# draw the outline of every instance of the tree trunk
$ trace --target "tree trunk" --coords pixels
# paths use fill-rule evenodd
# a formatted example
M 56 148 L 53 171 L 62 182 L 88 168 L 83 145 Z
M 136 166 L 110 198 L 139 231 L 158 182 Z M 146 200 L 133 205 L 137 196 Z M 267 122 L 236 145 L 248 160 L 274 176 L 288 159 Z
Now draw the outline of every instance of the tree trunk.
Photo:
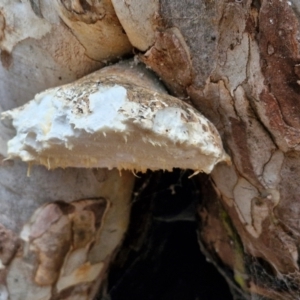
M 135 56 L 135 61 L 140 61 L 153 70 L 166 86 L 170 94 L 193 106 L 214 124 L 222 139 L 225 150 L 231 158 L 231 164 L 219 163 L 209 176 L 197 175 L 197 184 L 204 200 L 199 207 L 199 239 L 202 251 L 211 259 L 226 278 L 236 299 L 298 299 L 300 280 L 298 261 L 299 235 L 298 179 L 300 171 L 299 143 L 300 139 L 299 97 L 300 87 L 300 5 L 298 1 L 265 0 L 217 1 L 176 0 L 48 1 L 12 1 L 0 0 L 0 33 L 1 65 L 0 111 L 4 111 L 22 105 L 43 89 L 70 82 L 122 57 Z M 23 163 L 4 160 L 0 168 L 0 181 L 1 205 L 0 222 L 2 227 L 0 261 L 1 280 L 0 299 L 87 299 L 91 299 L 104 281 L 108 266 L 121 242 L 129 220 L 129 205 L 134 178 L 129 172 L 120 177 L 115 170 L 72 169 L 48 171 L 41 167 L 32 168 L 30 177 L 26 177 L 27 166 Z M 4 159 L 7 155 L 6 143 L 15 133 L 5 119 L 0 126 L 0 153 Z M 118 233 L 113 239 L 109 236 L 113 226 Z M 84 278 L 77 275 L 85 268 L 86 272 Z M 108 240 L 114 240 L 111 244 L 107 247 Z
M 3 160 L 7 155 L 6 143 L 14 134 L 10 125 L 4 120 L 1 126 L 0 151 L 2 163 L 0 169 L 1 210 L 0 214 L 1 232 L 0 272 L 1 276 L 0 291 L 0 299 L 93 299 L 105 278 L 109 263 L 122 240 L 129 221 L 130 201 L 134 180 L 133 174 L 123 171 L 120 177 L 118 170 L 90 169 L 59 169 L 48 171 L 41 167 L 31 167 L 18 161 Z M 77 13 L 71 9 L 81 9 L 74 3 L 63 3 L 52 1 L 4 1 L 0 0 L 1 33 L 0 110 L 4 111 L 24 104 L 37 93 L 47 88 L 71 82 L 103 66 L 103 60 L 114 59 L 131 51 L 131 46 L 121 27 L 109 1 L 99 5 L 94 13 Z M 90 34 L 82 35 L 81 29 Z M 85 23 L 85 18 L 92 21 Z

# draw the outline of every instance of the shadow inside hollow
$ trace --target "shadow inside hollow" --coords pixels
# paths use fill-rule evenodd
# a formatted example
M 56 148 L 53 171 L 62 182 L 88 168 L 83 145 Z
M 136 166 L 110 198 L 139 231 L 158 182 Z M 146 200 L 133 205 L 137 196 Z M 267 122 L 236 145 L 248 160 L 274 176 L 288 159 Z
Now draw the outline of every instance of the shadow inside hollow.
M 233 299 L 225 280 L 218 272 L 212 264 L 208 263 L 200 250 L 197 238 L 198 223 L 195 214 L 199 198 L 199 194 L 194 180 L 187 178 L 191 174 L 178 169 L 171 173 L 156 172 L 144 175 L 137 181 L 135 198 L 132 210 L 130 227 L 123 245 L 110 271 L 109 278 L 108 294 L 111 300 L 221 300 Z

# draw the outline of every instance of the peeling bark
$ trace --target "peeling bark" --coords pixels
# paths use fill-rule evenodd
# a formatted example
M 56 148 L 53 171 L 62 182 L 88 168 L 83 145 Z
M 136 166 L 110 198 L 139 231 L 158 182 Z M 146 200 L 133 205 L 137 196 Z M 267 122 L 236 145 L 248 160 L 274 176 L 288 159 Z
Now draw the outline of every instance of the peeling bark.
M 116 251 L 122 241 L 128 225 L 129 219 L 131 194 L 135 177 L 130 173 L 122 172 L 122 177 L 117 170 L 108 171 L 104 169 L 57 169 L 50 172 L 41 167 L 35 167 L 30 170 L 26 164 L 5 159 L 7 154 L 7 142 L 14 134 L 12 127 L 6 122 L 1 122 L 0 137 L 0 196 L 1 200 L 0 225 L 0 248 L 0 299 L 92 299 L 105 281 L 107 269 Z M 91 59 L 78 37 L 63 23 L 52 1 L 4 1 L 0 2 L 1 12 L 1 38 L 0 42 L 1 56 L 0 73 L 1 83 L 0 112 L 25 103 L 35 94 L 43 89 L 69 82 L 95 70 L 104 65 L 101 60 L 113 59 L 131 51 L 131 47 L 125 35 L 118 42 L 120 48 L 114 48 L 114 53 L 110 57 L 111 49 L 105 48 L 107 52 Z M 114 15 L 103 32 L 109 32 L 108 37 L 116 30 L 123 31 Z M 89 34 L 89 41 L 94 48 L 99 35 Z
M 200 232 L 205 246 L 220 264 L 220 260 L 232 269 L 236 275 L 232 280 L 237 288 L 244 292 L 244 297 L 256 294 L 273 299 L 296 299 L 299 287 L 298 244 L 299 228 L 297 220 L 298 210 L 298 132 L 299 115 L 297 105 L 299 97 L 299 5 L 297 1 L 263 1 L 259 2 L 245 1 L 214 2 L 200 1 L 173 1 L 161 0 L 159 15 L 161 22 L 156 31 L 156 40 L 142 58 L 145 63 L 155 70 L 168 87 L 171 93 L 189 96 L 189 101 L 214 123 L 221 135 L 226 149 L 232 156 L 233 166 L 218 165 L 214 170 L 210 181 L 217 193 L 212 196 L 209 192 L 209 184 L 203 187 L 203 193 L 207 199 L 207 203 L 200 211 L 203 222 Z M 174 27 L 184 43 L 169 43 L 165 38 Z M 222 219 L 222 213 L 205 209 L 213 199 L 220 203 L 220 208 L 228 217 Z M 191 79 L 184 81 L 179 86 L 176 74 L 193 74 Z M 222 235 L 225 245 L 220 248 L 210 240 Z M 187 60 L 179 59 L 178 52 L 191 59 L 191 63 Z M 215 218 L 215 221 L 204 221 L 208 218 Z M 238 249 L 231 245 L 238 243 Z M 266 276 L 256 275 L 265 272 Z M 226 231 L 229 225 L 232 230 Z
M 221 135 L 225 149 L 231 155 L 232 165 L 218 164 L 209 179 L 199 178 L 205 200 L 199 210 L 200 219 L 199 234 L 204 251 L 213 259 L 230 284 L 237 299 L 256 297 L 260 299 L 295 299 L 299 296 L 300 277 L 298 260 L 299 236 L 299 188 L 298 179 L 300 174 L 299 151 L 299 93 L 300 59 L 299 54 L 300 20 L 300 6 L 297 0 L 225 1 L 168 0 L 146 1 L 114 1 L 96 5 L 94 1 L 56 1 L 55 8 L 51 1 L 1 1 L 0 12 L 1 85 L 0 89 L 1 111 L 13 108 L 26 102 L 43 89 L 72 81 L 102 66 L 104 59 L 115 59 L 119 56 L 130 53 L 132 44 L 140 59 L 158 75 L 171 93 L 190 103 L 213 123 Z M 97 184 L 91 170 L 60 170 L 48 173 L 40 167 L 33 174 L 38 183 L 34 189 L 30 178 L 25 180 L 26 166 L 6 160 L 1 166 L 1 199 L 5 199 L 0 220 L 3 226 L 3 237 L 0 241 L 5 244 L 1 259 L 3 265 L 10 264 L 17 269 L 14 259 L 20 252 L 22 242 L 17 237 L 22 227 L 37 208 L 47 202 L 62 200 L 68 202 L 82 199 L 99 198 L 101 193 L 88 193 L 85 185 L 96 189 Z M 56 180 L 55 176 L 61 176 L 73 182 L 57 193 L 35 196 Z M 0 154 L 6 156 L 6 142 L 13 134 L 12 129 L 5 123 L 1 123 Z M 99 41 L 104 35 L 101 26 L 109 26 L 111 21 L 115 31 L 108 30 L 109 39 Z M 36 195 L 31 199 L 23 200 L 21 212 L 16 204 L 16 194 L 25 199 L 27 195 Z M 71 198 L 68 193 L 77 187 L 76 178 L 83 180 L 82 191 L 77 188 Z M 20 13 L 28 23 L 12 22 L 12 15 L 18 21 Z M 20 219 L 8 217 L 12 211 L 12 216 L 20 215 Z M 101 47 L 109 52 L 102 56 Z M 5 296 L 6 288 L 2 285 L 1 290 Z M 65 195 L 58 200 L 58 194 Z M 13 179 L 6 182 L 5 177 Z
M 1 289 L 12 299 L 34 299 L 61 299 L 68 296 L 68 299 L 92 299 L 105 279 L 105 274 L 110 262 L 122 240 L 126 231 L 129 220 L 131 191 L 133 187 L 134 178 L 132 174 L 124 172 L 121 178 L 118 171 L 73 169 L 48 171 L 40 167 L 31 169 L 31 177 L 26 177 L 26 166 L 20 163 L 8 165 L 7 161 L 0 167 L 1 200 L 2 198 L 0 219 L 1 225 Z

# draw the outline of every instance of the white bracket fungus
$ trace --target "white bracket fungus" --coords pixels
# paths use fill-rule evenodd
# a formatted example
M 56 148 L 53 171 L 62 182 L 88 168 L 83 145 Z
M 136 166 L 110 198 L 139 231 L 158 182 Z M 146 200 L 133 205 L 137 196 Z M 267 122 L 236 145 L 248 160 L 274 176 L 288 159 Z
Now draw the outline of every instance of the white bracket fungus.
M 8 142 L 8 152 L 9 158 L 20 158 L 28 163 L 45 165 L 48 169 L 59 167 L 100 167 L 126 169 L 134 171 L 158 170 L 159 169 L 170 170 L 174 168 L 191 169 L 197 172 L 202 171 L 209 173 L 218 162 L 229 160 L 223 148 L 220 136 L 214 126 L 194 108 L 178 99 L 164 93 L 162 88 L 146 69 L 128 64 L 119 64 L 98 71 L 70 84 L 50 89 L 36 95 L 34 99 L 22 107 L 3 113 L 3 117 L 11 118 L 17 133 L 15 137 Z

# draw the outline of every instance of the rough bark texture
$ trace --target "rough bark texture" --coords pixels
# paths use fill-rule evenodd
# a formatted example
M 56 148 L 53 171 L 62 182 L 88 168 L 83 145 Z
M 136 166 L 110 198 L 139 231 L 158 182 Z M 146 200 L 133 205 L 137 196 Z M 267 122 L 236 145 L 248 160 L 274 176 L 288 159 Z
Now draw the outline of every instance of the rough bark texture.
M 300 243 L 299 213 L 300 137 L 299 98 L 300 86 L 300 5 L 298 0 L 269 0 L 203 1 L 193 0 L 113 1 L 106 6 L 113 15 L 112 4 L 116 14 L 109 20 L 95 1 L 56 1 L 55 7 L 51 1 L 12 1 L 0 0 L 0 46 L 1 50 L 0 85 L 1 110 L 6 110 L 27 102 L 37 92 L 48 87 L 71 81 L 102 66 L 101 61 L 130 53 L 129 41 L 135 47 L 141 61 L 154 70 L 168 88 L 170 93 L 190 102 L 214 124 L 222 137 L 225 148 L 232 159 L 232 165 L 219 164 L 208 179 L 198 178 L 205 201 L 199 209 L 200 218 L 199 233 L 203 251 L 215 261 L 223 275 L 227 278 L 237 299 L 298 299 L 300 280 L 298 251 Z M 90 194 L 78 191 L 78 197 L 44 196 L 27 199 L 21 203 L 22 211 L 27 213 L 18 221 L 13 200 L 19 192 L 24 197 L 25 180 L 21 180 L 26 167 L 21 164 L 12 165 L 5 161 L 1 167 L 1 172 L 13 167 L 15 173 L 7 183 L 1 176 L 1 201 L 10 207 L 4 210 L 0 222 L 3 226 L 1 242 L 5 244 L 1 259 L 3 265 L 9 263 L 20 247 L 16 235 L 38 206 L 50 200 L 68 201 L 91 198 Z M 89 33 L 93 30 L 97 31 L 103 18 L 117 30 L 107 31 L 111 40 L 121 35 L 119 44 L 124 45 L 117 54 L 96 57 L 99 35 Z M 56 171 L 72 179 L 84 177 L 82 189 L 92 185 L 89 179 L 91 171 L 81 170 Z M 6 156 L 5 143 L 12 134 L 11 129 L 2 124 L 0 142 L 1 155 Z M 56 180 L 56 176 L 39 168 L 36 177 L 47 183 L 50 177 Z M 41 192 L 38 184 L 30 193 L 36 195 Z M 119 33 L 121 24 L 129 40 Z M 74 190 L 75 182 L 64 191 Z M 14 196 L 8 197 L 3 191 L 9 191 Z M 25 27 L 20 20 L 28 20 Z M 78 26 L 78 22 L 84 22 L 84 27 Z M 6 283 L 1 285 L 4 292 Z
M 57 169 L 50 172 L 41 167 L 30 168 L 24 163 L 5 160 L 7 152 L 6 143 L 14 134 L 10 125 L 3 121 L 0 126 L 0 204 L 1 208 L 0 215 L 0 299 L 92 299 L 106 279 L 106 270 L 124 236 L 129 220 L 131 194 L 134 182 L 133 174 L 114 170 L 110 171 L 103 169 Z M 47 88 L 72 81 L 103 66 L 103 60 L 114 59 L 131 51 L 131 47 L 121 27 L 110 2 L 104 8 L 111 13 L 105 14 L 101 7 L 86 7 L 76 16 L 87 21 L 84 30 L 89 41 L 81 40 L 77 28 L 69 28 L 59 17 L 62 6 L 69 11 L 68 16 L 74 13 L 73 9 L 80 9 L 76 1 L 57 1 L 56 6 L 53 1 L 12 1 L 0 0 L 0 11 L 1 34 L 0 43 L 1 53 L 0 76 L 0 112 L 25 103 L 38 92 Z M 99 45 L 99 38 L 104 46 L 106 39 L 118 43 L 117 48 L 110 45 L 114 50 L 113 54 L 105 45 L 95 58 L 92 51 Z M 103 31 L 99 32 L 99 23 L 103 23 Z M 104 15 L 98 16 L 98 8 Z M 112 39 L 116 34 L 119 38 Z
M 172 93 L 186 97 L 205 115 L 215 124 L 223 138 L 225 147 L 232 158 L 233 166 L 219 164 L 213 172 L 209 184 L 203 185 L 203 194 L 206 199 L 199 212 L 202 220 L 200 234 L 204 247 L 217 259 L 233 271 L 235 285 L 242 289 L 245 297 L 255 294 L 273 299 L 296 299 L 298 294 L 299 275 L 298 258 L 299 236 L 299 196 L 297 179 L 299 175 L 299 119 L 298 104 L 300 87 L 298 67 L 299 63 L 299 3 L 295 1 L 218 1 L 212 2 L 200 1 L 167 1 L 161 0 L 159 14 L 163 24 L 157 32 L 155 44 L 141 57 L 143 61 L 157 72 Z M 211 184 L 216 192 L 209 192 Z

